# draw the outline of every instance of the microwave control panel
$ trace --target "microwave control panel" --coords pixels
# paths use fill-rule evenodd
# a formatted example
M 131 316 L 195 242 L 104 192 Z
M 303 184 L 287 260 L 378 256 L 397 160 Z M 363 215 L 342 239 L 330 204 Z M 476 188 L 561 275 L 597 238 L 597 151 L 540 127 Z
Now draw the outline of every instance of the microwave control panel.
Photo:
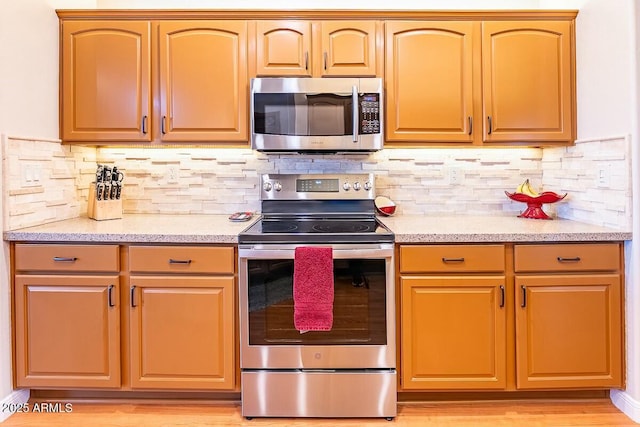
M 380 97 L 378 93 L 361 93 L 359 96 L 359 134 L 380 134 Z

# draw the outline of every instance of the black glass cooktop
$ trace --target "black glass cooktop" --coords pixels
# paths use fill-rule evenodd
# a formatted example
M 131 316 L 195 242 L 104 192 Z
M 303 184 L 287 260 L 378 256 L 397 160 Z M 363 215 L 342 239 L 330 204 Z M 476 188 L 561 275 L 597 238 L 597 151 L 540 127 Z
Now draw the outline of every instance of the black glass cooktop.
M 377 243 L 394 241 L 394 236 L 392 232 L 375 218 L 359 219 L 340 218 L 332 219 L 290 219 L 286 218 L 270 219 L 263 218 L 239 234 L 239 243 L 255 243 L 266 242 L 289 243 L 360 243 L 373 242 Z

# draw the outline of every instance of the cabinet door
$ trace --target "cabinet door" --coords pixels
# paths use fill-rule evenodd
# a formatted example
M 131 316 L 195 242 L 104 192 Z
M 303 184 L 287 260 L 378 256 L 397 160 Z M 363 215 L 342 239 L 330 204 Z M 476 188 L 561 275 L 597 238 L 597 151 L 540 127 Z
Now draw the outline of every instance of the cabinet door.
M 374 78 L 377 74 L 376 21 L 322 21 L 321 26 L 321 57 L 319 65 L 321 69 L 319 75 L 326 76 L 370 76 Z
M 247 30 L 245 21 L 184 21 L 180 22 L 160 22 L 159 27 L 160 121 L 160 137 L 162 141 L 248 141 L 247 115 Z
M 120 364 L 119 279 L 117 275 L 107 276 L 63 276 L 41 275 L 15 275 L 15 316 L 16 344 L 15 353 L 16 379 L 18 387 L 105 388 L 120 386 Z
M 402 388 L 406 390 L 423 389 L 502 389 L 506 387 L 506 320 L 504 276 L 431 276 L 427 277 L 402 277 L 401 370 Z
M 572 22 L 527 22 L 484 22 L 482 33 L 484 125 L 484 141 L 490 142 L 511 141 L 571 141 L 574 136 L 573 125 L 574 98 L 573 77 Z
M 234 387 L 235 370 L 234 305 L 234 277 L 132 276 L 130 294 L 131 384 L 133 388 L 190 389 L 196 390 L 230 389 Z
M 518 389 L 596 387 L 622 387 L 622 330 L 620 278 L 617 274 L 593 275 L 558 275 L 516 276 L 516 347 L 517 385 Z
M 479 99 L 474 107 L 474 90 L 479 98 L 479 75 L 474 77 L 474 61 L 479 62 L 479 24 L 472 22 L 412 22 L 395 21 L 386 23 L 386 105 L 387 141 L 421 141 L 455 143 L 472 143 L 474 130 L 480 123 L 474 123 L 474 116 L 479 116 Z
M 311 57 L 311 23 L 307 21 L 256 21 L 256 75 L 261 76 L 312 76 Z
M 150 23 L 141 21 L 65 21 L 62 26 L 61 65 L 61 140 L 67 141 L 151 141 L 150 122 L 151 101 L 150 93 Z

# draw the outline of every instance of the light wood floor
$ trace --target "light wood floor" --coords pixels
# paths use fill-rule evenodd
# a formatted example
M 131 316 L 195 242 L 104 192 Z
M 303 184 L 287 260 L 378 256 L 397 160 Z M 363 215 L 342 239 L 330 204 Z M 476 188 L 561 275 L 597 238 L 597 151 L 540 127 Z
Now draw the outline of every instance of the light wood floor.
M 72 403 L 72 413 L 16 413 L 3 423 L 1 427 L 26 426 L 101 427 L 240 426 L 258 427 L 295 426 L 332 427 L 336 426 L 381 427 L 415 427 L 436 426 L 459 427 L 492 427 L 515 426 L 519 427 L 560 426 L 638 426 L 611 404 L 608 399 L 591 400 L 545 401 L 517 401 L 406 403 L 399 404 L 397 418 L 390 422 L 383 419 L 289 419 L 258 418 L 248 421 L 241 416 L 240 405 L 232 403 L 205 405 L 179 404 L 166 405 L 156 404 L 102 404 Z

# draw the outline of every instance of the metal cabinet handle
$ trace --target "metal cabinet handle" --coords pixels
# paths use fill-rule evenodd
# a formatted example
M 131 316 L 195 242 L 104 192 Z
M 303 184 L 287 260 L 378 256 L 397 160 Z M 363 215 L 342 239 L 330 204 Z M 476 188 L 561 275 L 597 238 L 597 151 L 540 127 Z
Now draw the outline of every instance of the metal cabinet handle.
M 181 260 L 169 259 L 169 264 L 187 264 L 187 265 L 191 263 L 192 261 L 191 259 L 185 260 Z
M 492 132 L 492 121 L 491 116 L 489 116 L 487 117 L 488 123 L 488 134 L 490 135 Z
M 468 131 L 468 135 L 472 135 L 473 129 L 473 119 L 470 115 L 468 118 L 468 125 L 469 130 Z
M 53 257 L 53 261 L 56 262 L 74 262 L 79 258 L 75 257 Z
M 450 258 L 442 257 L 442 262 L 445 263 L 458 263 L 466 261 L 464 257 L 456 258 Z
M 526 288 L 524 285 L 521 285 L 522 294 L 522 298 L 521 307 L 524 308 L 526 307 L 526 302 L 527 304 L 526 297 L 527 297 Z
M 568 258 L 561 257 L 557 257 L 557 261 L 560 262 L 580 262 L 582 258 L 578 257 Z
M 131 286 L 130 289 L 130 304 L 132 308 L 138 307 L 136 306 L 134 299 L 136 286 Z
M 147 118 L 149 118 L 145 115 L 142 120 L 142 133 L 145 134 L 147 133 Z
M 328 58 L 326 50 L 323 54 L 324 68 L 325 72 L 327 69 L 327 62 Z
M 309 55 L 307 50 L 305 53 L 305 70 L 308 70 L 308 59 Z
M 499 307 L 502 308 L 505 306 L 505 287 L 502 285 L 499 287 L 501 296 L 500 299 L 500 303 Z
M 161 127 L 161 132 L 162 134 L 166 134 L 166 116 L 162 116 Z
M 107 291 L 108 289 L 108 306 L 110 307 L 114 307 L 115 305 L 113 302 L 112 298 L 113 288 L 114 290 L 114 285 L 109 285 Z

